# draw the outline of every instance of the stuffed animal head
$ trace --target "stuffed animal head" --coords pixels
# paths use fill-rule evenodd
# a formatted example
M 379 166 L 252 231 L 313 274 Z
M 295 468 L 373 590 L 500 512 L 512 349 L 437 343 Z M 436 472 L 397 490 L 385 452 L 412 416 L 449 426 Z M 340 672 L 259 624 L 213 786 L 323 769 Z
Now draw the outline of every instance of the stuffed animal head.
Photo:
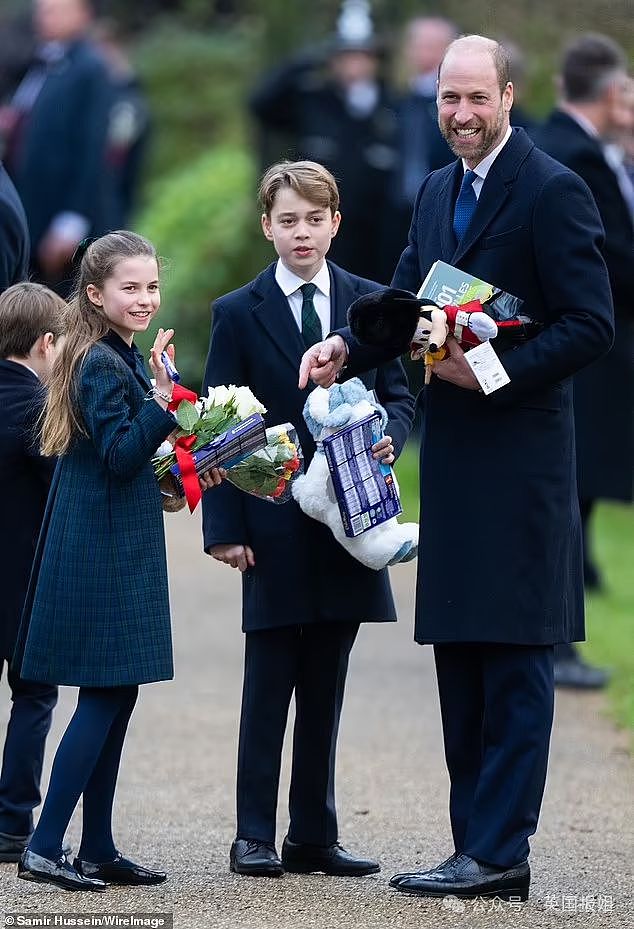
M 303 414 L 307 425 L 315 441 L 319 441 L 324 435 L 337 430 L 350 423 L 355 422 L 376 411 L 380 412 L 383 429 L 387 423 L 387 413 L 377 401 L 372 391 L 369 391 L 360 379 L 353 378 L 341 384 L 335 384 L 328 389 L 317 387 L 311 392 L 305 403 Z
M 421 308 L 438 309 L 437 304 L 425 298 L 418 298 L 410 291 L 394 288 L 387 288 L 363 295 L 352 303 L 348 311 L 348 321 L 353 335 L 363 344 L 386 347 L 398 355 L 408 351 L 421 317 Z

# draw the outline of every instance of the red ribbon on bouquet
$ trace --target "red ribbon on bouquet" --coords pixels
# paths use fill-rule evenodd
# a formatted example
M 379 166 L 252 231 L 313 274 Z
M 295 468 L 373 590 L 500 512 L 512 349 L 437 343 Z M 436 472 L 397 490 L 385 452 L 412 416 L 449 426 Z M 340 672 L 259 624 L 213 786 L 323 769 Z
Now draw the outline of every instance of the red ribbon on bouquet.
M 189 508 L 192 513 L 200 501 L 202 496 L 194 459 L 191 453 L 191 449 L 197 439 L 194 434 L 186 436 L 182 436 L 176 440 L 174 447 L 177 463 L 179 467 L 186 498 Z M 174 413 L 183 400 L 187 400 L 195 404 L 199 398 L 196 393 L 187 388 L 175 383 L 173 387 L 172 398 L 168 405 L 168 409 Z
M 179 468 L 187 502 L 191 513 L 193 512 L 200 501 L 202 496 L 197 472 L 191 449 L 195 443 L 197 438 L 194 434 L 178 438 L 175 443 L 174 450 Z
M 195 404 L 198 400 L 197 394 L 191 390 L 178 384 L 174 383 L 173 388 L 172 398 L 168 405 L 168 410 L 175 412 L 179 405 L 183 400 L 187 400 Z

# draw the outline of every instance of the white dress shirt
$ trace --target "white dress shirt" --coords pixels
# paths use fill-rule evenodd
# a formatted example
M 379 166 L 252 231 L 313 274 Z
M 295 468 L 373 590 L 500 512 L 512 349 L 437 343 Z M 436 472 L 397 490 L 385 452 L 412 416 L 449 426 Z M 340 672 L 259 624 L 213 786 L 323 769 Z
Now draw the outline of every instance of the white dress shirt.
M 487 155 L 476 167 L 472 169 L 476 175 L 476 177 L 472 184 L 473 189 L 477 199 L 479 199 L 481 190 L 489 170 L 502 149 L 508 141 L 512 133 L 510 125 L 503 139 L 496 148 Z M 463 158 L 463 167 L 465 172 L 470 169 Z
M 331 330 L 330 290 L 331 286 L 330 275 L 325 259 L 320 269 L 309 282 L 305 281 L 284 265 L 281 259 L 278 259 L 275 271 L 275 278 L 278 285 L 287 298 L 293 317 L 301 333 L 302 323 L 302 311 L 303 295 L 300 289 L 304 283 L 313 283 L 316 287 L 313 302 L 322 327 L 322 337 L 326 336 Z

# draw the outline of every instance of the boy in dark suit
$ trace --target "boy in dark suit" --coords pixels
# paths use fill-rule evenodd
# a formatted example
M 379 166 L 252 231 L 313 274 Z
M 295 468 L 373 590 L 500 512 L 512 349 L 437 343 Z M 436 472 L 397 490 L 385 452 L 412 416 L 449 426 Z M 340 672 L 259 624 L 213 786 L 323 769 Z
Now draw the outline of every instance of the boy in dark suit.
M 335 749 L 349 655 L 361 622 L 396 620 L 387 571 L 373 572 L 350 557 L 323 525 L 306 517 L 294 501 L 275 507 L 226 485 L 217 491 L 217 501 L 203 500 L 204 551 L 243 572 L 243 629 L 247 635 L 238 764 L 237 803 L 237 837 L 231 848 L 230 869 L 241 874 L 277 876 L 285 871 L 358 876 L 379 871 L 378 862 L 349 855 L 339 844 L 334 794 Z M 247 384 L 267 409 L 269 424 L 291 421 L 297 429 L 308 465 L 316 447 L 301 414 L 308 392 L 297 388 L 296 368 L 304 350 L 346 319 L 347 308 L 355 298 L 380 286 L 350 274 L 324 259 L 340 221 L 337 185 L 329 171 L 312 161 L 276 164 L 265 173 L 260 188 L 263 233 L 274 245 L 279 257 L 252 282 L 215 302 L 204 388 L 224 383 Z M 401 450 L 411 426 L 414 405 L 401 364 L 395 360 L 370 372 L 363 378 L 389 413 L 388 434 L 374 448 L 375 456 L 390 464 Z M 280 859 L 275 848 L 276 809 L 283 738 L 293 691 L 296 707 L 290 799 L 290 823 Z M 323 590 L 329 590 L 328 606 L 323 606 Z
M 65 302 L 40 284 L 22 283 L 9 288 L 0 297 L 0 483 L 4 490 L 3 518 L 0 524 L 0 580 L 3 593 L 0 603 L 0 669 L 11 661 L 34 554 L 55 462 L 39 455 L 35 430 L 43 399 L 42 385 L 52 369 L 63 331 Z M 45 744 L 57 695 L 57 687 L 22 680 L 10 667 L 8 677 L 13 704 L 6 735 L 0 784 L 0 861 L 18 861 L 33 828 L 32 809 L 40 803 L 39 787 Z

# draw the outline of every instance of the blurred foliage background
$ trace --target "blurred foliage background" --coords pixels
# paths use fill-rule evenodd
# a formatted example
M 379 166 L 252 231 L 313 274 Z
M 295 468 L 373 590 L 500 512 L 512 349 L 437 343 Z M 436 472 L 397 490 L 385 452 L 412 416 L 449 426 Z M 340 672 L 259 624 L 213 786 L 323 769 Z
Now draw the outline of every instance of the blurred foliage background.
M 199 380 L 205 359 L 209 327 L 209 304 L 215 297 L 246 282 L 274 256 L 261 236 L 255 194 L 259 166 L 256 140 L 245 107 L 246 96 L 264 70 L 306 46 L 321 41 L 333 32 L 340 9 L 339 0 L 310 4 L 295 0 L 126 0 L 96 0 L 97 12 L 117 23 L 128 54 L 141 79 L 152 113 L 152 137 L 135 228 L 151 237 L 167 260 L 163 291 L 164 321 L 177 329 L 179 359 L 186 379 L 194 385 Z M 594 29 L 607 33 L 634 51 L 631 0 L 514 0 L 510 3 L 496 0 L 372 0 L 375 27 L 388 46 L 389 77 L 397 86 L 404 81 L 398 53 L 403 23 L 413 15 L 440 14 L 454 19 L 462 30 L 512 39 L 526 55 L 526 77 L 521 101 L 532 116 L 542 117 L 555 99 L 553 77 L 562 45 L 576 33 Z M 0 19 L 0 99 L 2 95 L 2 68 L 7 75 L 28 49 L 29 3 L 25 0 L 1 0 Z M 23 30 L 9 32 L 2 26 L 17 15 L 22 18 Z

